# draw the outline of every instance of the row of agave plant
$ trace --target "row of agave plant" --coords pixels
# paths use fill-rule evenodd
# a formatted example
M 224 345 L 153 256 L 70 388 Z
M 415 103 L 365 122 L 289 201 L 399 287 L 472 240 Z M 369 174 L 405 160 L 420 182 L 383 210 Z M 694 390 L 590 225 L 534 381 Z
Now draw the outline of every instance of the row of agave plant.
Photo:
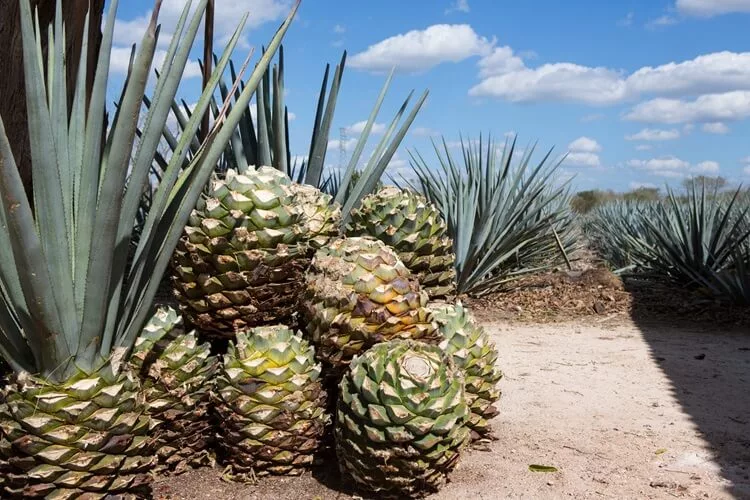
M 213 460 L 213 450 L 237 479 L 267 473 L 290 474 L 308 466 L 332 423 L 341 471 L 363 488 L 395 495 L 415 495 L 442 485 L 470 438 L 486 438 L 498 393 L 497 351 L 460 303 L 452 303 L 457 293 L 490 291 L 524 269 L 544 267 L 572 245 L 570 222 L 560 207 L 566 191 L 547 188 L 544 161 L 529 173 L 525 155 L 520 168 L 511 168 L 513 146 L 507 147 L 496 169 L 494 147 L 464 152 L 467 173 L 452 165 L 442 177 L 420 178 L 423 195 L 394 187 L 376 190 L 380 178 L 425 99 L 425 93 L 396 132 L 405 102 L 363 171 L 356 168 L 389 82 L 382 91 L 348 168 L 337 176 L 323 176 L 327 140 L 344 62 L 336 70 L 328 103 L 321 97 L 308 160 L 296 170 L 290 160 L 283 94 L 283 63 L 268 71 L 300 3 L 296 4 L 246 80 L 229 61 L 246 19 L 242 18 L 194 108 L 180 110 L 175 96 L 207 3 L 186 4 L 170 42 L 150 99 L 145 94 L 158 41 L 158 3 L 130 69 L 111 127 L 107 127 L 105 102 L 117 1 L 110 4 L 90 95 L 86 89 L 86 59 L 82 60 L 70 110 L 67 103 L 65 45 L 60 3 L 44 58 L 39 30 L 27 1 L 21 1 L 28 118 L 32 150 L 34 210 L 28 200 L 0 120 L 0 354 L 13 371 L 0 392 L 0 489 L 3 497 L 95 498 L 113 494 L 147 495 L 150 471 L 178 472 Z M 163 275 L 171 275 L 180 311 L 152 308 Z M 198 135 L 202 115 L 213 113 L 211 129 Z M 178 117 L 179 134 L 165 127 L 171 114 Z M 259 125 L 255 128 L 249 107 L 255 95 Z M 475 210 L 461 201 L 464 194 L 475 200 Z M 169 155 L 159 152 L 163 140 L 169 144 Z
M 583 223 L 585 233 L 602 256 L 619 272 L 655 277 L 707 292 L 707 297 L 741 305 L 750 305 L 750 193 L 740 188 L 730 192 L 720 192 L 696 184 L 684 195 L 670 191 L 664 200 L 656 202 L 629 202 L 619 201 L 601 206 L 588 215 Z

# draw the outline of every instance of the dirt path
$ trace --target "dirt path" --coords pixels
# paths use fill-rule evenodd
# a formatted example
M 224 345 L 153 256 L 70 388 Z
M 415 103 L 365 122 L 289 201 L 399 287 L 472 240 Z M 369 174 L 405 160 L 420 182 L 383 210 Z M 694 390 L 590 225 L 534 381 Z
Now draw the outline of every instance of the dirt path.
M 536 326 L 492 324 L 486 326 L 499 346 L 503 371 L 501 413 L 494 423 L 499 438 L 488 451 L 470 451 L 452 475 L 450 484 L 433 498 L 447 499 L 666 498 L 750 498 L 750 335 L 737 332 L 699 332 L 628 324 L 617 326 L 581 326 L 566 324 Z M 255 486 L 232 485 L 221 481 L 217 470 L 202 470 L 160 483 L 156 491 L 159 498 L 210 499 L 322 499 L 351 497 L 328 488 L 312 477 L 265 480 Z M 552 465 L 560 470 L 554 473 L 529 472 L 529 464 Z

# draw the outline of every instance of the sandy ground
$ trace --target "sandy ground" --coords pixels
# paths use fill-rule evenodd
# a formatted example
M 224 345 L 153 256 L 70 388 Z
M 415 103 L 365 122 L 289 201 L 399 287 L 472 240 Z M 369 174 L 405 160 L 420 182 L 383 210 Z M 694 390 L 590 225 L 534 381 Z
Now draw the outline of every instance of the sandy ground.
M 489 451 L 469 451 L 451 476 L 451 481 L 434 499 L 504 499 L 611 498 L 622 499 L 671 498 L 750 499 L 750 332 L 694 330 L 655 325 L 635 325 L 628 322 L 617 325 L 556 324 L 535 326 L 500 324 L 485 324 L 499 346 L 503 371 L 501 413 L 493 423 L 499 439 L 491 444 Z M 155 498 L 200 500 L 247 499 L 326 499 L 351 498 L 344 487 L 331 482 L 336 475 L 330 466 L 305 477 L 262 480 L 258 485 L 239 485 L 222 482 L 219 470 L 204 469 L 158 483 L 155 489 Z M 529 464 L 549 465 L 560 469 L 553 473 L 530 472 Z

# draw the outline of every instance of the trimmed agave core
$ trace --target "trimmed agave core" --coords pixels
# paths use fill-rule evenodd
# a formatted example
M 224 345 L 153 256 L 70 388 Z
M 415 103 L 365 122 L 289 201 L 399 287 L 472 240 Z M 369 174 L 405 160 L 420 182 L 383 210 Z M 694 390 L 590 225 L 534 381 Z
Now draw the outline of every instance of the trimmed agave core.
M 465 397 L 463 379 L 450 358 L 437 347 L 419 342 L 395 340 L 379 344 L 354 359 L 340 384 L 335 433 L 337 454 L 342 472 L 353 479 L 360 488 L 377 493 L 381 497 L 409 497 L 435 491 L 446 482 L 448 473 L 456 466 L 462 448 L 467 444 L 469 437 L 468 420 L 470 412 Z
M 437 336 L 430 312 L 425 308 L 428 299 L 417 281 L 392 250 L 379 241 L 371 238 L 342 238 L 334 241 L 317 252 L 306 278 L 307 284 L 302 301 L 302 313 L 308 333 L 316 347 L 318 357 L 328 365 L 338 368 L 345 367 L 355 355 L 378 343 L 394 339 L 418 339 L 428 342 L 435 341 Z
M 321 385 L 321 365 L 315 362 L 314 348 L 299 335 L 284 326 L 277 325 L 256 328 L 238 333 L 236 342 L 232 342 L 217 379 L 216 410 L 220 424 L 218 444 L 232 476 L 239 479 L 268 474 L 296 475 L 301 473 L 312 463 L 313 455 L 319 447 L 329 419 L 325 412 L 326 394 Z
M 2 389 L 0 412 L 0 498 L 76 498 L 80 497 L 101 498 L 109 494 L 147 494 L 150 489 L 148 472 L 157 461 L 152 455 L 153 439 L 149 436 L 153 421 L 148 417 L 139 382 L 127 365 L 108 363 L 93 373 L 80 372 L 59 385 L 27 374 L 15 375 L 8 385 Z
M 230 169 L 224 179 L 214 178 L 205 197 L 199 201 L 189 220 L 174 256 L 174 273 L 175 295 L 186 318 L 206 335 L 233 339 L 235 332 L 247 327 L 288 321 L 296 311 L 299 295 L 302 290 L 304 273 L 309 263 L 302 210 L 294 204 L 294 198 L 290 189 L 291 181 L 286 175 L 271 167 L 262 167 L 240 174 Z

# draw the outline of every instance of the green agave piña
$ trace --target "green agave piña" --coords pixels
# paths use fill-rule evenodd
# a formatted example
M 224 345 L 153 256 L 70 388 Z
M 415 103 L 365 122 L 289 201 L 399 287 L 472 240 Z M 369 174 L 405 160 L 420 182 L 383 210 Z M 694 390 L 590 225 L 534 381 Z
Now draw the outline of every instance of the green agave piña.
M 210 344 L 198 342 L 195 332 L 185 333 L 181 318 L 173 309 L 162 307 L 155 313 L 136 341 L 131 359 L 134 370 L 140 377 L 149 415 L 160 422 L 155 434 L 155 453 L 159 460 L 157 472 L 184 473 L 191 468 L 215 463 L 209 449 L 213 441 L 214 430 L 210 420 L 210 394 L 219 360 L 210 354 Z
M 218 417 L 218 443 L 223 459 L 229 466 L 229 474 L 236 479 L 251 480 L 255 477 L 268 474 L 296 475 L 302 473 L 312 462 L 330 419 L 325 412 L 326 395 L 321 383 L 321 365 L 316 362 L 313 347 L 299 335 L 283 325 L 259 327 L 238 334 L 235 342 L 231 341 L 216 382 L 216 409 Z
M 470 412 L 465 396 L 463 378 L 450 357 L 437 347 L 414 341 L 395 340 L 376 345 L 362 355 L 355 358 L 340 384 L 335 431 L 337 455 L 342 472 L 353 479 L 360 488 L 376 493 L 378 498 L 407 498 L 435 491 L 445 483 L 448 474 L 455 466 L 469 438 L 468 420 Z

